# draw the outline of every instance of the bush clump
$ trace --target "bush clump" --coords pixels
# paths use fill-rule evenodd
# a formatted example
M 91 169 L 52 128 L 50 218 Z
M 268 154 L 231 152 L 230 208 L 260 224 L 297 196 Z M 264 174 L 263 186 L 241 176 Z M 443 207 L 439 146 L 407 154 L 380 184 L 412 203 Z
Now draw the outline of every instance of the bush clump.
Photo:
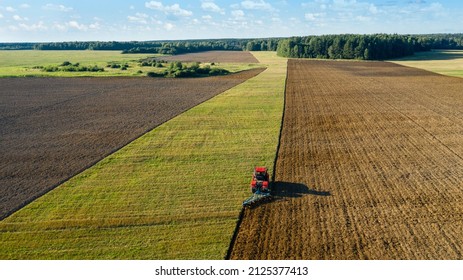
M 153 74 L 147 76 L 154 77 L 170 77 L 175 78 L 196 77 L 215 76 L 220 75 L 224 75 L 229 74 L 229 71 L 224 69 L 218 68 L 212 68 L 208 65 L 201 67 L 199 63 L 197 62 L 189 66 L 181 63 L 182 62 L 171 62 L 168 66 L 166 70 L 153 76 Z M 154 72 L 148 72 L 151 73 L 156 73 Z
M 65 72 L 104 72 L 104 68 L 100 67 L 96 65 L 92 66 L 83 66 L 78 63 L 73 64 L 70 61 L 66 61 L 60 64 L 61 65 L 55 66 L 51 65 L 36 69 L 40 69 L 45 72 L 60 72 L 58 71 Z

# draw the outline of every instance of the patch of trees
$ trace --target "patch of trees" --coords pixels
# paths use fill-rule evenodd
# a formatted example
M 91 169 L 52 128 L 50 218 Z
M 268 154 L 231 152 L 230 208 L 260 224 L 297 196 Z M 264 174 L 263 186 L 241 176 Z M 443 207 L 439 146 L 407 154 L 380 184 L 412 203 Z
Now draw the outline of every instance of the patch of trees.
M 68 61 L 66 61 L 61 64 L 57 66 L 50 65 L 48 66 L 42 67 L 44 66 L 38 66 L 34 67 L 36 69 L 40 69 L 45 72 L 60 72 L 58 71 L 65 72 L 104 72 L 104 68 L 94 65 L 96 66 L 84 66 L 79 64 L 81 63 L 74 63 L 74 64 Z
M 277 51 L 278 55 L 286 57 L 301 58 L 347 59 L 374 60 L 378 60 L 404 56 L 413 54 L 415 49 L 414 42 L 410 37 L 399 35 L 393 35 L 379 34 L 377 35 L 330 35 L 320 36 L 294 37 L 280 41 Z
M 147 75 L 149 77 L 169 77 L 174 78 L 195 77 L 216 76 L 229 74 L 229 70 L 218 68 L 212 68 L 208 65 L 203 66 L 201 67 L 199 63 L 194 63 L 189 66 L 180 62 L 172 62 L 168 65 L 167 69 L 161 72 L 148 72 Z
M 278 55 L 285 57 L 300 58 L 346 59 L 373 60 L 379 60 L 395 58 L 411 55 L 419 51 L 428 51 L 432 49 L 463 49 L 463 34 L 409 35 L 386 34 L 364 35 L 342 34 L 344 35 L 329 35 L 317 36 L 295 37 L 280 40 L 277 50 Z
M 426 51 L 433 49 L 463 49 L 463 34 L 430 34 L 426 35 L 415 35 L 417 41 L 422 48 L 421 50 Z

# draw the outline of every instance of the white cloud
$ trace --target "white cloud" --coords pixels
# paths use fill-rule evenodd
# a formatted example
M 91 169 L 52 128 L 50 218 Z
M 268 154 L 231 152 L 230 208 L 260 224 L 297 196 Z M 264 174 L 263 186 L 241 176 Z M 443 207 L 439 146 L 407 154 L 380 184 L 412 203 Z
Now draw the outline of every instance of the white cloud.
M 209 0 L 201 3 L 201 8 L 206 11 L 219 13 L 221 14 L 225 14 L 225 13 L 224 9 L 221 8 L 213 2 L 212 2 Z
M 89 29 L 95 30 L 99 30 L 100 28 L 100 23 L 98 22 L 94 22 L 96 23 L 93 23 L 89 25 Z
M 48 30 L 47 26 L 45 25 L 43 21 L 39 21 L 39 22 L 34 24 L 28 25 L 23 23 L 19 24 L 19 28 L 23 30 L 30 31 L 43 31 Z
M 209 15 L 206 15 L 202 16 L 202 19 L 207 20 L 211 20 L 212 18 L 213 17 Z
M 0 15 L 0 19 L 4 17 L 1 13 Z
M 170 6 L 166 6 L 162 4 L 162 2 L 155 1 L 145 2 L 145 7 L 146 7 L 150 9 L 161 11 L 167 14 L 172 14 L 176 16 L 182 16 L 187 17 L 192 15 L 193 13 L 190 11 L 181 8 L 179 4 L 174 4 Z
M 366 22 L 371 21 L 371 18 L 370 17 L 360 16 L 356 16 L 355 19 L 356 20 L 360 22 Z
M 73 8 L 71 7 L 67 7 L 63 5 L 58 5 L 49 3 L 42 7 L 43 9 L 52 11 L 69 12 L 73 10 Z
M 168 31 L 172 30 L 175 26 L 174 25 L 170 23 L 166 23 L 165 25 L 164 23 L 164 28 Z
M 263 0 L 254 1 L 248 0 L 241 2 L 241 7 L 245 9 L 254 10 L 268 10 L 266 11 L 274 10 L 274 9 L 271 4 L 268 3 Z
M 14 12 L 17 10 L 13 8 L 14 7 L 9 6 L 4 9 L 8 12 Z
M 372 14 L 377 14 L 379 12 L 377 7 L 373 4 L 370 4 L 369 8 L 369 12 Z
M 20 8 L 25 9 L 27 9 L 31 7 L 29 4 L 25 3 L 23 4 L 22 5 L 21 3 Z
M 137 13 L 133 16 L 129 16 L 127 17 L 130 22 L 134 22 L 142 24 L 147 24 L 148 22 L 149 16 L 147 14 L 141 13 Z
M 69 21 L 66 25 L 70 28 L 82 31 L 84 31 L 88 29 L 84 24 L 80 24 L 76 21 Z
M 58 30 L 61 31 L 65 31 L 67 28 L 65 24 L 58 23 L 54 23 L 53 27 L 52 25 L 53 28 Z
M 233 10 L 231 13 L 232 16 L 234 20 L 243 20 L 245 19 L 245 15 L 244 11 L 240 10 Z
M 319 22 L 323 20 L 326 15 L 326 13 L 306 13 L 305 15 L 305 19 L 309 21 L 315 22 Z
M 97 21 L 93 23 L 87 24 L 80 23 L 77 21 L 74 20 L 63 23 L 56 22 L 50 27 L 53 29 L 64 32 L 70 30 L 84 31 L 95 30 L 99 30 L 103 29 L 99 21 Z
M 25 17 L 24 18 L 18 15 L 14 15 L 13 18 L 15 21 L 26 21 L 29 19 Z

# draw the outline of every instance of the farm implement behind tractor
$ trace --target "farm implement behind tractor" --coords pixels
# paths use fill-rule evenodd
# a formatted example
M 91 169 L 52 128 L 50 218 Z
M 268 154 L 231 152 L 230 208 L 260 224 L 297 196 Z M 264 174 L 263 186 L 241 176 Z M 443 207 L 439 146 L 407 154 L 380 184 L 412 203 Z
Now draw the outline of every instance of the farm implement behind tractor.
M 253 195 L 247 199 L 243 202 L 243 206 L 251 206 L 259 202 L 266 200 L 271 199 L 271 192 L 269 179 L 269 175 L 266 167 L 255 167 L 250 184 Z

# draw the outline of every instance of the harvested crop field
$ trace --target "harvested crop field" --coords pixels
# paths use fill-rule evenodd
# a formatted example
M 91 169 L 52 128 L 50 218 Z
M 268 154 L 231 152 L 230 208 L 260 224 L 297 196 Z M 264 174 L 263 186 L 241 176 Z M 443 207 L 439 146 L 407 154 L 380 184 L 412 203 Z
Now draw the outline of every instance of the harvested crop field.
M 275 201 L 245 211 L 231 254 L 231 259 L 462 259 L 463 252 L 463 79 L 443 76 L 429 72 L 384 62 L 358 62 L 289 60 L 285 113 L 275 169 Z
M 227 76 L 193 79 L 112 78 L 10 78 L 0 79 L 0 152 L 0 220 L 34 199 L 52 189 L 62 182 L 98 161 L 151 129 L 202 102 L 260 73 L 263 69 L 255 69 Z
M 192 53 L 170 56 L 157 57 L 156 60 L 173 61 L 190 62 L 229 63 L 258 63 L 258 61 L 250 52 L 244 51 L 208 51 L 206 52 Z

